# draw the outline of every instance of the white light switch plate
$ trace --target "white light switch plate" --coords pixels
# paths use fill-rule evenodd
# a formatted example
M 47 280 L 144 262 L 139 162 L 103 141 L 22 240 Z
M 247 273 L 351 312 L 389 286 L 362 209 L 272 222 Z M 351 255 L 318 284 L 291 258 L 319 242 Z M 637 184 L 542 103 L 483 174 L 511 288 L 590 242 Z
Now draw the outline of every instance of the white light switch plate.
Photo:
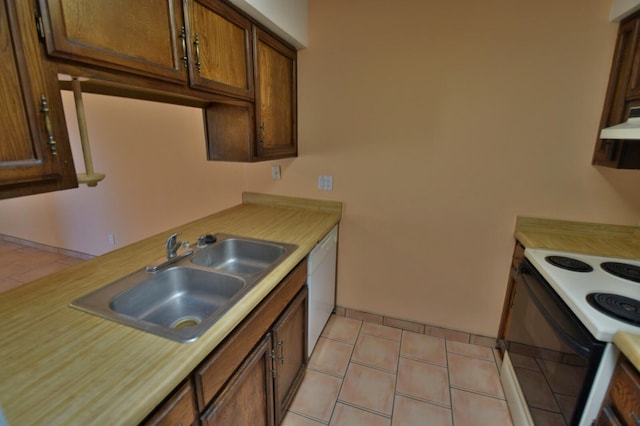
M 279 165 L 273 165 L 272 168 L 272 179 L 275 180 L 280 180 L 281 178 L 281 170 Z
M 332 176 L 328 176 L 324 175 L 326 176 L 319 176 L 318 179 L 318 189 L 321 190 L 332 191 L 333 187 L 333 180 Z

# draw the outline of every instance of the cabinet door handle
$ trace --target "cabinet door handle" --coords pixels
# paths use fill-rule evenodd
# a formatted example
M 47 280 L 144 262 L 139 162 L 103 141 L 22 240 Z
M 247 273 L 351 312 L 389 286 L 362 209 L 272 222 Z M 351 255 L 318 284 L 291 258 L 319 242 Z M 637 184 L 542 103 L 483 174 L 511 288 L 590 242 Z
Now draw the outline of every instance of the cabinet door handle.
M 41 111 L 44 115 L 45 127 L 47 134 L 47 143 L 50 148 L 52 156 L 57 156 L 57 148 L 55 139 L 53 133 L 49 112 L 50 112 L 47 100 L 44 94 L 41 97 Z
M 201 71 L 200 55 L 199 44 L 199 37 L 197 33 L 195 34 L 194 43 L 196 59 L 196 65 L 199 75 Z
M 188 68 L 188 60 L 186 44 L 186 30 L 184 24 L 181 28 L 181 30 L 180 37 L 182 46 L 183 54 L 182 60 L 185 68 Z
M 278 357 L 282 365 L 284 362 L 284 355 L 283 353 L 284 341 L 280 340 L 277 344 L 280 348 L 280 354 Z
M 260 138 L 259 140 L 260 144 L 264 144 L 265 136 L 265 124 L 263 121 L 260 126 Z

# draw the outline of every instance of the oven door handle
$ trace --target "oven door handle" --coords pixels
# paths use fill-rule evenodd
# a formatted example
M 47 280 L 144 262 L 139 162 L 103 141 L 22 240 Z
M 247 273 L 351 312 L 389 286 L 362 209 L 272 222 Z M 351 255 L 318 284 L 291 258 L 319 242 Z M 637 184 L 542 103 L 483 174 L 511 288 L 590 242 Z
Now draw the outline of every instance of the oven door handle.
M 517 279 L 527 291 L 538 309 L 546 319 L 551 326 L 556 330 L 561 340 L 580 355 L 587 357 L 590 352 L 589 345 L 582 342 L 576 338 L 576 334 L 580 334 L 585 335 L 586 329 L 582 330 L 583 326 L 562 300 L 549 286 L 544 279 L 526 259 L 521 264 L 517 275 Z M 572 328 L 573 324 L 577 325 L 572 332 L 566 328 Z

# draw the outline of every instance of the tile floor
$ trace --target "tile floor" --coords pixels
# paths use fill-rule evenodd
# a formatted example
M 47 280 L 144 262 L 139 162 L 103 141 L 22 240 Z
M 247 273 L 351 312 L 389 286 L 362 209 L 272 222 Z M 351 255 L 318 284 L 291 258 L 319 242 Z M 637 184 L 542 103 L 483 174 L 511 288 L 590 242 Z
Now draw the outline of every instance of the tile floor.
M 477 425 L 512 425 L 511 419 L 500 382 L 493 350 L 486 347 L 462 343 L 335 315 L 330 318 L 312 354 L 305 377 L 284 421 L 283 426 L 341 425 L 356 426 L 396 425 L 400 426 L 425 425 L 454 425 L 458 426 Z
M 65 255 L 52 251 L 32 247 L 4 240 L 0 240 L 0 293 L 4 292 L 28 282 L 69 267 L 83 261 L 82 259 Z

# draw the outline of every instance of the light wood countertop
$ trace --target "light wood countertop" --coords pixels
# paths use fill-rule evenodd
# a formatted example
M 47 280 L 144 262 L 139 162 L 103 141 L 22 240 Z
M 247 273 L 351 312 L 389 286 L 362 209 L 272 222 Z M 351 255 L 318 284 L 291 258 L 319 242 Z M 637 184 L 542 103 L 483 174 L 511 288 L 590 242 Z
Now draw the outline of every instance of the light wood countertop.
M 587 223 L 533 218 L 519 217 L 516 224 L 515 238 L 526 247 L 533 248 L 545 248 L 591 255 L 632 259 L 640 259 L 640 227 Z M 613 341 L 640 371 L 640 335 L 618 331 L 614 336 Z
M 163 400 L 284 277 L 312 250 L 315 245 L 341 218 L 341 203 L 244 193 L 243 204 L 178 227 L 22 286 L 0 295 L 0 404 L 9 425 L 50 424 L 137 424 Z M 164 256 L 164 243 L 169 233 L 183 231 L 183 238 L 193 243 L 200 234 L 223 232 L 236 235 L 296 244 L 299 248 L 269 274 L 214 326 L 194 343 L 181 344 L 68 307 L 72 300 L 141 268 Z
M 625 355 L 640 372 L 640 335 L 621 331 L 616 333 L 614 337 L 613 341 L 616 345 Z
M 527 248 L 547 248 L 570 252 L 611 257 L 634 259 L 640 258 L 640 227 L 614 225 L 519 217 L 516 222 L 515 237 Z

